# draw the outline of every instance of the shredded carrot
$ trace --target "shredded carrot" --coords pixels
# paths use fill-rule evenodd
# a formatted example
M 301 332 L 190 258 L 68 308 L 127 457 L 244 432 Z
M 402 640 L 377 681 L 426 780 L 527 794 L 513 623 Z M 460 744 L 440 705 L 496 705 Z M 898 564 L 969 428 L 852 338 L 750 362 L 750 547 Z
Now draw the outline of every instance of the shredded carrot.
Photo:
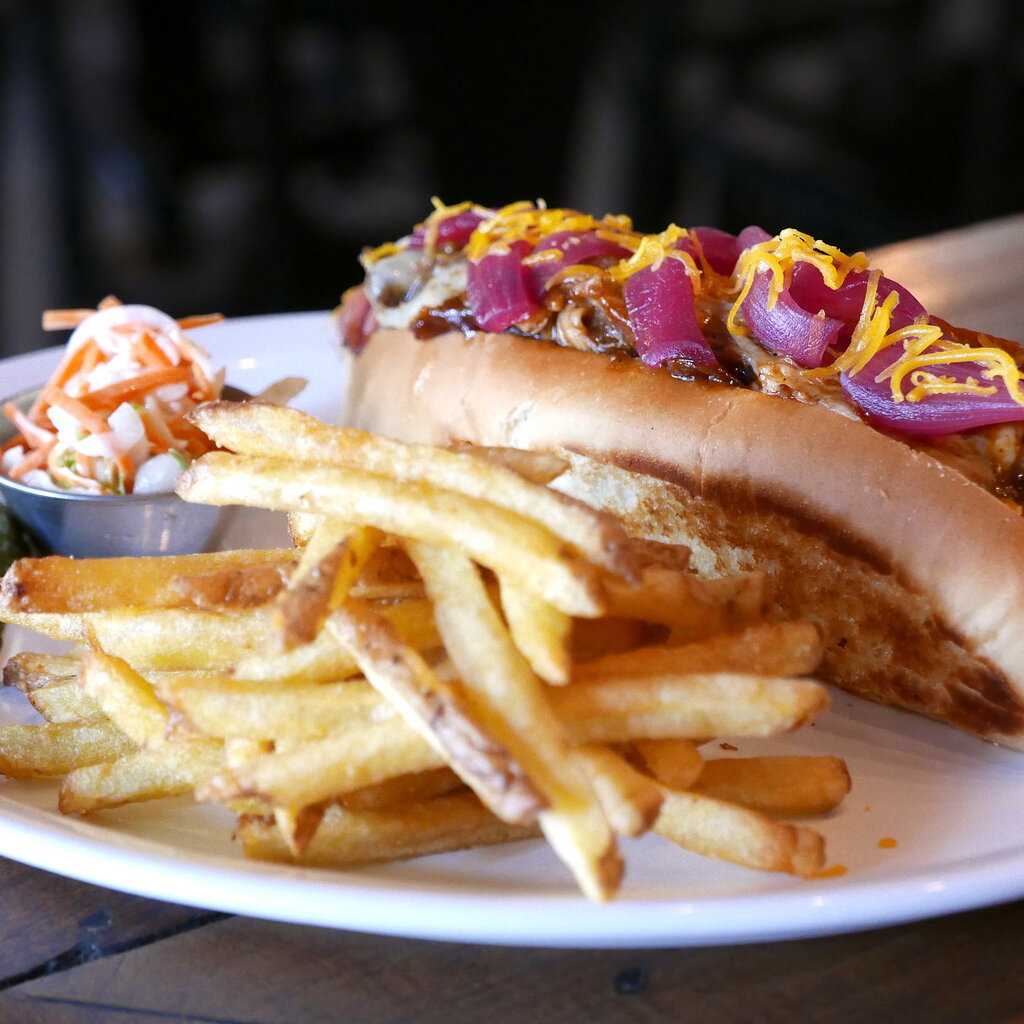
M 132 378 L 117 382 L 82 396 L 81 403 L 88 408 L 99 411 L 112 411 L 123 402 L 167 384 L 189 382 L 191 372 L 187 366 L 176 366 L 149 370 Z
M 140 365 L 155 368 L 162 368 L 172 365 L 166 353 L 156 342 L 149 331 L 142 331 L 131 345 L 132 355 Z
M 21 410 L 12 402 L 6 402 L 3 408 L 4 415 L 20 432 L 24 440 L 29 446 L 34 448 L 46 444 L 54 437 L 53 433 L 30 419 L 28 415 Z
M 61 408 L 70 415 L 87 431 L 94 434 L 101 434 L 109 431 L 109 427 L 105 419 L 90 408 L 80 400 L 73 398 L 60 390 L 47 388 L 47 390 L 53 392 L 49 396 L 49 402 L 54 406 Z
M 12 480 L 20 481 L 30 470 L 40 468 L 46 464 L 50 451 L 56 443 L 56 438 L 52 438 L 46 445 L 34 449 L 26 454 L 7 474 Z
M 181 330 L 189 330 L 223 321 L 225 318 L 223 314 L 217 313 L 197 315 L 182 318 L 177 321 L 178 325 Z
M 160 414 L 154 410 L 145 409 L 142 414 L 142 418 L 147 437 L 158 453 L 164 452 L 175 446 L 175 437 Z
M 116 296 L 108 295 L 98 304 L 97 309 L 102 310 L 122 305 L 123 303 Z
M 49 391 L 62 389 L 74 374 L 79 371 L 90 347 L 97 348 L 95 341 L 90 341 L 66 353 L 29 411 L 28 415 L 30 419 L 37 420 L 45 410 L 46 405 L 49 400 L 47 396 Z
M 65 309 L 63 310 L 48 310 L 43 313 L 42 320 L 42 328 L 47 331 L 74 329 L 97 311 L 93 309 Z
M 120 471 L 122 487 L 125 493 L 130 493 L 134 482 L 135 469 L 131 459 L 127 454 L 123 454 L 116 457 L 114 461 Z

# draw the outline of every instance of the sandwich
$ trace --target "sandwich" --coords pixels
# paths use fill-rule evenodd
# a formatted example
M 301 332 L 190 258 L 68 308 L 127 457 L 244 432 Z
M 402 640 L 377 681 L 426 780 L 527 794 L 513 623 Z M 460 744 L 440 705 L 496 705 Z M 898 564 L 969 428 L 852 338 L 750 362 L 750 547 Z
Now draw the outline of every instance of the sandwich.
M 792 228 L 773 235 L 753 226 L 736 235 L 703 226 L 644 235 L 624 216 L 600 217 L 523 202 L 498 209 L 436 203 L 433 212 L 405 238 L 363 252 L 365 281 L 347 292 L 335 315 L 341 343 L 352 353 L 348 413 L 350 424 L 407 441 L 501 445 L 554 452 L 571 463 L 557 486 L 621 517 L 635 535 L 690 546 L 694 570 L 707 577 L 752 570 L 769 574 L 778 616 L 815 622 L 826 645 L 820 676 L 853 694 L 938 719 L 987 740 L 1024 750 L 1024 352 L 1014 343 L 952 326 L 927 311 L 908 290 L 870 266 L 864 253 L 849 254 Z

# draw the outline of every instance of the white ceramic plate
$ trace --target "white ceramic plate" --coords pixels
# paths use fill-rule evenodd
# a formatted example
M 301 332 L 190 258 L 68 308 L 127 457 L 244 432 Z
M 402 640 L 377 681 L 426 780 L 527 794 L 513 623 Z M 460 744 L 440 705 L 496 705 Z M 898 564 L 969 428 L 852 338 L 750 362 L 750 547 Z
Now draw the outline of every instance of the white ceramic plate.
M 0 787 L 0 854 L 72 877 L 146 896 L 260 917 L 403 936 L 506 944 L 584 947 L 682 946 L 771 940 L 856 931 L 1024 897 L 1024 756 L 981 743 L 943 726 L 835 693 L 832 711 L 804 732 L 769 743 L 742 742 L 738 751 L 718 750 L 721 757 L 763 752 L 832 753 L 846 758 L 855 784 L 841 811 L 815 824 L 827 837 L 830 864 L 845 867 L 843 876 L 806 882 L 707 861 L 653 837 L 624 843 L 628 874 L 620 897 L 607 905 L 587 904 L 553 854 L 540 841 L 439 856 L 373 869 L 333 872 L 245 861 L 231 839 L 232 818 L 218 808 L 198 807 L 184 800 L 133 806 L 79 820 L 55 813 L 56 785 L 8 781 Z M 241 319 L 203 329 L 201 339 L 228 368 L 228 381 L 253 392 L 283 375 L 308 375 L 312 384 L 295 404 L 329 420 L 339 415 L 344 365 L 335 351 L 325 313 Z M 15 391 L 44 379 L 56 356 L 52 350 L 0 362 L 4 391 Z M 270 544 L 281 542 L 279 520 L 242 516 L 232 525 L 227 543 Z M 0 721 L 28 720 L 20 693 L 0 696 Z M 40 644 L 20 630 L 8 630 L 6 650 Z

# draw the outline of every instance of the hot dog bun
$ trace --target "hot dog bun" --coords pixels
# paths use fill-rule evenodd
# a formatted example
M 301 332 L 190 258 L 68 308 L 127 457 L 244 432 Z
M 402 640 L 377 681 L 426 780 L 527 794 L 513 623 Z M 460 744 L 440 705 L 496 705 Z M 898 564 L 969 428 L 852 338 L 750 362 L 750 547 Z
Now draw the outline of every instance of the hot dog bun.
M 421 342 L 404 329 L 375 332 L 352 363 L 349 423 L 399 439 L 440 444 L 460 441 L 552 451 L 568 456 L 573 468 L 557 484 L 593 504 L 616 511 L 634 533 L 691 545 L 697 570 L 708 576 L 759 567 L 773 576 L 780 615 L 817 622 L 827 643 L 822 677 L 857 695 L 939 719 L 985 739 L 1024 750 L 1024 518 L 954 469 L 858 421 L 817 406 L 729 386 L 681 381 L 628 357 L 576 351 L 511 335 L 445 335 Z

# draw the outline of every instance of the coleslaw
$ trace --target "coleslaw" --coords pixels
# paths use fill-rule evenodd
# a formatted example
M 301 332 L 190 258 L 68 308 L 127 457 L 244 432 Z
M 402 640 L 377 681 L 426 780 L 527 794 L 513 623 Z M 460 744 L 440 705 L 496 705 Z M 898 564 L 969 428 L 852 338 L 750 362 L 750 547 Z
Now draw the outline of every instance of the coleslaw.
M 19 433 L 0 450 L 0 473 L 29 487 L 101 495 L 152 493 L 171 489 L 176 476 L 195 458 L 212 447 L 207 437 L 185 420 L 186 414 L 200 403 L 220 398 L 225 370 L 213 370 L 209 355 L 184 332 L 223 319 L 219 314 L 175 320 L 162 311 L 146 305 L 126 305 L 111 296 L 95 310 L 61 310 L 44 313 L 44 329 L 73 329 L 61 362 L 27 409 L 9 400 L 2 409 Z

